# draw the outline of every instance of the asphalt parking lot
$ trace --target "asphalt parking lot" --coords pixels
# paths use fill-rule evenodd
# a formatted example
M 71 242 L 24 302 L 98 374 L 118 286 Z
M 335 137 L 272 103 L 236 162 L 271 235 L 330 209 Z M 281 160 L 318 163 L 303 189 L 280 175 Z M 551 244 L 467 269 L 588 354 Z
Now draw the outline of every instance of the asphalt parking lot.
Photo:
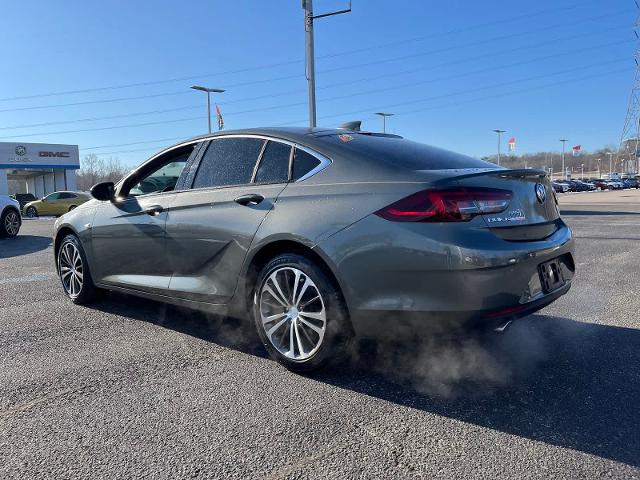
M 26 220 L 18 238 L 0 241 L 0 478 L 413 478 L 640 478 L 640 298 L 640 190 L 563 195 L 561 208 L 577 239 L 577 275 L 570 293 L 535 315 L 518 321 L 503 335 L 492 334 L 465 338 L 419 338 L 409 343 L 358 341 L 350 362 L 310 378 L 293 374 L 266 358 L 251 328 L 236 320 L 222 320 L 186 310 L 112 294 L 91 308 L 75 306 L 64 298 L 52 264 L 51 219 Z

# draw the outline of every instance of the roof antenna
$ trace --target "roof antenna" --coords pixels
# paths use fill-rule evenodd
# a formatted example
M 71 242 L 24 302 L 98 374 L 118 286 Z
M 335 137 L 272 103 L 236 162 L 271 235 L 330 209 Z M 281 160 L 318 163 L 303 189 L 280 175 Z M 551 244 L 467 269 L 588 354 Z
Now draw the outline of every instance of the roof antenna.
M 358 132 L 361 131 L 361 121 L 351 121 L 343 124 L 338 127 L 340 129 L 349 130 Z

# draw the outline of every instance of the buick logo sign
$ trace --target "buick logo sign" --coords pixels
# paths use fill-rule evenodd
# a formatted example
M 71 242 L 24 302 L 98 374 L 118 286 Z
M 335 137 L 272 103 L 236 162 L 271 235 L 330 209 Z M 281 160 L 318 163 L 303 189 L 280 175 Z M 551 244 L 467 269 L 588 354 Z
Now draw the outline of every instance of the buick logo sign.
M 15 151 L 16 155 L 20 156 L 24 156 L 26 153 L 26 147 L 20 145 L 15 147 Z
M 537 199 L 540 204 L 544 203 L 546 199 L 546 188 L 544 185 L 540 183 L 536 183 L 535 187 L 535 191 Z

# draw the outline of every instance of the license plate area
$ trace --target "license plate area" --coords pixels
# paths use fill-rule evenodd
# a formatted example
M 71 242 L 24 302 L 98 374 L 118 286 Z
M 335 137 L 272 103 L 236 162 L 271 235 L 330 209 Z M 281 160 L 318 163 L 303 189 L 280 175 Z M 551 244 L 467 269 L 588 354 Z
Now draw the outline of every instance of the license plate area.
M 543 263 L 538 266 L 538 271 L 543 292 L 548 293 L 561 287 L 566 283 L 563 273 L 562 266 L 558 258 L 550 261 Z

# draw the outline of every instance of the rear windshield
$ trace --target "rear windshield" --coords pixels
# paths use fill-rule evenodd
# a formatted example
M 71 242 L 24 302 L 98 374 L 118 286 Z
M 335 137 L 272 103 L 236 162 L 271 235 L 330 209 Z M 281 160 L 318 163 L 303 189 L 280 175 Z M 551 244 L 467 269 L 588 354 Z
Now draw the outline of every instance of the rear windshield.
M 466 169 L 471 168 L 499 168 L 494 164 L 460 154 L 397 137 L 361 134 L 350 132 L 344 134 L 323 136 L 322 139 L 335 144 L 339 144 L 345 149 L 362 155 L 381 160 L 399 167 L 412 170 Z

